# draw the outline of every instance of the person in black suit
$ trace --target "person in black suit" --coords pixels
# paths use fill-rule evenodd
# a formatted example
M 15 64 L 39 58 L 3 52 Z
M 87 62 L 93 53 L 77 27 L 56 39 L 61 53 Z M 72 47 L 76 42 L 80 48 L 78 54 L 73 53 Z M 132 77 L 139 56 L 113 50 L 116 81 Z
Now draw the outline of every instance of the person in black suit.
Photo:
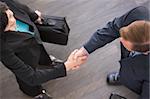
M 97 49 L 102 47 L 107 44 L 120 37 L 121 45 L 121 58 L 120 63 L 121 67 L 119 72 L 111 73 L 107 76 L 107 83 L 110 84 L 117 85 L 121 84 L 124 85 L 136 93 L 140 95 L 140 99 L 149 99 L 149 61 L 150 53 L 149 55 L 150 50 L 149 45 L 150 47 L 150 31 L 149 12 L 146 6 L 140 6 L 131 10 L 125 14 L 120 17 L 116 18 L 112 21 L 107 23 L 106 27 L 97 30 L 93 35 L 89 41 L 85 44 L 81 48 L 75 55 L 75 59 L 83 56 L 87 56 Z
M 18 83 L 21 91 L 26 94 L 33 97 L 36 96 L 36 99 L 50 99 L 50 97 L 46 94 L 44 89 L 42 88 L 41 84 L 50 80 L 66 76 L 68 71 L 73 69 L 77 69 L 86 57 L 75 60 L 73 57 L 77 51 L 77 50 L 71 53 L 66 62 L 56 62 L 51 60 L 44 47 L 41 40 L 37 29 L 34 23 L 36 21 L 40 22 L 38 14 L 35 13 L 37 12 L 32 11 L 26 6 L 12 0 L 0 0 L 0 30 L 0 38 L 1 46 L 0 50 L 1 52 L 1 56 L 0 58 L 2 63 L 15 74 Z

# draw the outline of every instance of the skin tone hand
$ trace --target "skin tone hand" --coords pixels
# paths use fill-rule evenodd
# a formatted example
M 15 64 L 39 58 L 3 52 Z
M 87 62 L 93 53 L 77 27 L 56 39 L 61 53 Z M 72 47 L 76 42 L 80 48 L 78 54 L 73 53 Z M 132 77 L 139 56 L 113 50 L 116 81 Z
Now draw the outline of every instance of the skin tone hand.
M 41 24 L 42 24 L 42 15 L 40 11 L 38 10 L 37 10 L 34 12 L 38 15 L 38 19 L 34 22 Z
M 80 65 L 84 63 L 87 59 L 87 56 L 82 57 L 78 57 L 77 59 L 74 58 L 75 54 L 80 50 L 77 49 L 73 51 L 70 55 L 67 60 L 64 64 L 65 64 L 66 68 L 67 71 L 71 70 L 78 69 Z
M 79 49 L 78 52 L 75 53 L 74 58 L 75 60 L 80 57 L 85 57 L 85 55 L 88 59 L 89 54 L 84 47 L 83 47 Z
M 8 18 L 8 23 L 4 31 L 10 31 L 8 30 L 15 31 L 16 27 L 16 20 L 14 16 L 14 14 L 9 8 L 7 11 L 6 9 L 6 14 Z

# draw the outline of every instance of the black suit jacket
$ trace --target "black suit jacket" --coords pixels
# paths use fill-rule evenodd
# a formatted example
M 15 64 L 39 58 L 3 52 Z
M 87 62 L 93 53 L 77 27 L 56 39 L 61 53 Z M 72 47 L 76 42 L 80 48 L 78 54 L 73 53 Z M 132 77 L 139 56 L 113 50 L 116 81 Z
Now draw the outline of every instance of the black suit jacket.
M 149 99 L 149 89 L 148 91 L 149 85 L 149 74 L 148 76 L 149 70 L 149 61 L 148 63 L 149 56 L 147 55 L 140 55 L 136 56 L 133 58 L 129 58 L 129 53 L 122 45 L 121 48 L 122 49 L 121 56 L 122 54 L 121 58 L 122 58 L 120 62 L 121 66 L 120 75 L 121 73 L 121 82 L 130 89 L 140 95 L 140 99 Z M 116 18 L 111 22 L 107 22 L 109 23 L 103 28 L 96 31 L 91 38 L 84 46 L 85 49 L 90 53 L 91 53 L 97 49 L 100 48 L 114 40 L 120 37 L 119 31 L 121 27 L 127 26 L 128 25 L 133 22 L 137 20 L 145 20 L 149 21 L 149 11 L 146 7 L 142 6 L 140 6 L 131 10 L 125 14 L 120 17 Z
M 15 13 L 15 17 L 20 20 L 30 25 L 31 28 L 34 33 L 36 33 L 37 34 L 33 36 L 33 35 L 21 32 L 9 31 L 3 33 L 0 39 L 1 41 L 1 59 L 2 63 L 14 73 L 17 77 L 18 78 L 23 81 L 30 85 L 34 86 L 35 85 L 39 85 L 49 80 L 57 78 L 66 76 L 66 69 L 63 63 L 53 64 L 52 64 L 51 60 L 48 55 L 44 48 L 38 35 L 39 34 L 37 29 L 34 24 L 33 21 L 36 20 L 36 16 L 34 12 L 33 12 L 27 7 L 12 0 L 0 0 L 1 1 L 5 1 L 13 12 Z

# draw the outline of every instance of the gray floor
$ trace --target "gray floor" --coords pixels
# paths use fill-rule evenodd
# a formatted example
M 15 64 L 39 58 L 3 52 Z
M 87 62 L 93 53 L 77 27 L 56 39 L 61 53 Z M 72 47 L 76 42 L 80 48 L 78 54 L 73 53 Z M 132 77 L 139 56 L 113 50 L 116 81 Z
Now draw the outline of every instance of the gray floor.
M 46 14 L 57 16 L 66 16 L 68 22 L 71 29 L 68 45 L 67 46 L 63 46 L 52 44 L 44 43 L 48 53 L 53 55 L 65 61 L 70 52 L 76 48 L 80 48 L 90 37 L 97 29 L 103 27 L 107 22 L 111 20 L 115 17 L 122 15 L 123 13 L 149 0 L 25 0 L 20 2 L 22 2 L 34 9 L 38 9 Z M 108 86 L 105 81 L 106 75 L 110 72 L 119 70 L 119 65 L 118 61 L 120 58 L 120 52 L 119 41 L 115 39 L 115 41 L 108 45 L 98 50 L 91 54 L 86 64 L 82 65 L 80 69 L 75 71 L 70 71 L 67 77 L 58 79 L 56 80 L 50 81 L 44 84 L 44 88 L 46 88 L 51 95 L 56 99 L 108 99 L 111 92 L 115 92 L 120 94 L 130 99 L 136 99 L 138 96 L 123 86 Z M 0 99 L 31 99 L 31 98 L 23 94 L 18 88 L 14 75 L 1 64 L 0 67 Z

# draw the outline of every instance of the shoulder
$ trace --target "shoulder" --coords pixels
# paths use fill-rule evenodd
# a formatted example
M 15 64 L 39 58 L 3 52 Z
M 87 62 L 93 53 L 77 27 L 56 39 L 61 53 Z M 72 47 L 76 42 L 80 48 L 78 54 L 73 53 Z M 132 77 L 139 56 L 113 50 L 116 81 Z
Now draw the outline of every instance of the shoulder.
M 136 7 L 131 10 L 126 14 L 124 24 L 129 24 L 137 20 L 149 20 L 149 11 L 147 7 L 143 6 L 139 6 L 137 7 Z

